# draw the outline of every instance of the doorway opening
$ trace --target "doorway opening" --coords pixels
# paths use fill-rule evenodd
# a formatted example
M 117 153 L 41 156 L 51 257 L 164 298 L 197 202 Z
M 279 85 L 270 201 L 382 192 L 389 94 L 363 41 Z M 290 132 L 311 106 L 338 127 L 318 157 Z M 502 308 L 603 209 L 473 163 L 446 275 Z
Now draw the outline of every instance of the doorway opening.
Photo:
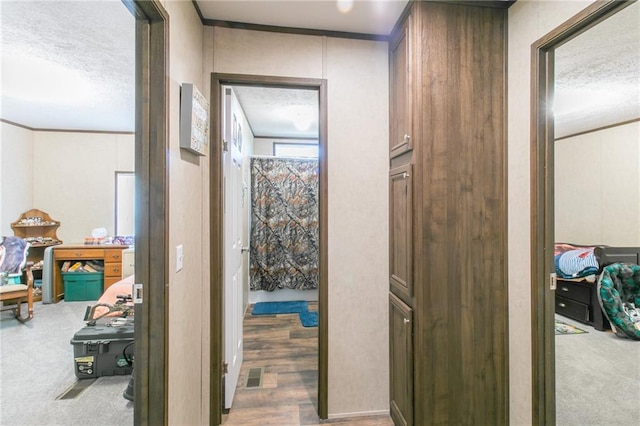
M 532 45 L 532 114 L 531 211 L 532 318 L 533 424 L 556 424 L 556 367 L 555 316 L 557 305 L 555 289 L 556 269 L 554 262 L 554 247 L 556 242 L 556 188 L 555 181 L 556 133 L 553 106 L 555 85 L 554 74 L 556 49 L 633 3 L 628 1 L 607 1 L 591 5 L 577 15 Z
M 79 3 L 64 5 L 60 3 L 33 6 L 33 10 L 16 10 L 25 19 L 18 19 L 28 36 L 14 38 L 27 46 L 19 53 L 36 52 L 36 60 L 48 60 L 55 65 L 53 44 L 62 50 L 75 46 L 68 37 L 83 39 L 79 34 L 100 34 L 100 30 L 120 30 L 117 38 L 103 37 L 101 41 L 108 39 L 114 41 L 108 46 L 103 43 L 92 45 L 97 49 L 109 47 L 107 54 L 119 60 L 120 49 L 135 51 L 135 94 L 125 100 L 126 107 L 110 109 L 126 116 L 128 140 L 135 126 L 135 142 L 121 141 L 126 150 L 121 151 L 121 162 L 126 162 L 128 170 L 135 169 L 136 195 L 136 280 L 145 284 L 145 304 L 136 304 L 136 367 L 134 371 L 136 388 L 133 409 L 123 400 L 124 414 L 136 424 L 163 424 L 166 412 L 164 333 L 165 312 L 164 294 L 167 258 L 165 247 L 167 215 L 166 204 L 167 197 L 166 160 L 168 118 L 167 114 L 168 88 L 166 79 L 168 68 L 167 42 L 168 16 L 158 1 L 124 0 L 116 3 L 103 4 L 88 11 L 81 8 Z M 80 90 L 83 99 L 91 99 L 89 95 L 101 94 L 99 87 L 88 84 L 89 78 L 79 78 L 73 71 L 78 69 L 69 58 L 69 52 L 65 52 L 65 60 L 53 67 L 54 72 L 48 67 L 26 67 L 24 74 L 33 78 L 32 70 L 38 69 L 48 75 L 37 79 L 39 84 L 27 86 L 38 92 L 47 85 L 65 93 L 62 100 L 70 108 L 67 116 L 86 120 L 105 117 L 88 108 L 71 108 L 68 86 Z M 99 144 L 89 145 L 87 134 L 104 132 L 100 139 L 108 139 L 110 133 L 123 133 L 116 129 L 105 129 L 94 121 L 84 121 L 84 125 L 64 125 L 59 116 L 52 126 L 38 121 L 23 129 L 27 131 L 38 132 L 49 129 L 47 138 L 56 136 L 62 149 L 47 151 L 57 153 L 59 158 L 68 157 L 78 164 L 84 162 L 90 166 L 107 164 L 98 148 L 88 155 L 88 160 L 77 155 L 74 145 L 63 146 L 73 136 L 80 141 L 77 146 L 90 146 L 101 148 Z M 92 185 L 93 180 L 85 179 L 72 167 L 66 167 L 47 154 L 38 152 L 46 158 L 43 163 L 50 163 L 52 168 L 66 172 L 66 182 L 55 186 L 60 191 L 49 191 L 66 204 L 70 198 L 79 199 L 82 192 L 108 201 L 112 193 L 113 175 L 110 167 L 94 167 L 92 177 L 99 175 L 106 182 L 109 189 Z M 31 323 L 45 326 L 47 322 L 63 334 L 61 355 L 68 353 L 69 340 L 77 329 L 68 330 L 71 318 L 83 323 L 81 314 L 65 317 L 66 328 L 42 315 L 41 320 Z M 23 404 L 12 404 L 26 414 L 50 418 L 52 413 L 46 412 L 47 402 L 32 395 L 26 401 L 38 401 L 27 410 Z M 70 244 L 80 241 L 92 227 L 85 227 L 76 220 L 81 208 L 74 209 L 76 224 L 68 220 L 63 223 L 69 229 L 75 225 L 75 235 L 64 242 Z M 113 211 L 109 206 L 113 205 L 110 199 L 108 204 L 94 203 L 84 205 L 99 208 L 102 223 L 112 230 Z M 82 26 L 64 25 L 46 34 L 44 22 L 58 24 L 64 20 L 54 13 L 62 13 L 64 18 L 85 24 L 86 33 L 80 32 Z M 134 78 L 133 59 L 119 62 L 127 77 L 126 84 L 133 94 Z M 95 56 L 83 54 L 87 58 L 93 58 L 91 66 L 82 70 L 87 72 L 94 67 L 103 72 L 106 65 Z M 107 18 L 113 12 L 124 17 L 124 26 L 113 25 L 114 21 Z M 57 305 L 51 302 L 47 308 L 65 310 L 64 302 Z M 69 85 L 51 83 L 53 74 Z M 72 190 L 79 197 L 66 197 L 59 194 Z M 61 99 L 55 98 L 43 98 L 51 106 Z M 88 416 L 93 413 L 75 409 L 74 414 Z M 28 2 L 14 2 L 15 7 L 30 7 Z M 31 21 L 35 17 L 43 19 L 34 25 L 25 25 Z M 60 372 L 73 375 L 73 369 L 61 368 Z M 30 356 L 37 353 L 43 356 L 39 350 L 23 352 Z M 23 376 L 22 383 L 41 383 L 36 380 L 29 381 Z M 81 49 L 71 49 L 77 56 L 82 54 Z M 40 170 L 42 176 L 52 177 L 46 171 Z M 118 277 L 118 267 L 113 268 L 114 277 Z M 33 183 L 28 180 L 21 183 L 26 187 Z M 17 176 L 25 176 L 25 166 Z M 32 106 L 28 111 L 32 113 L 39 110 Z M 26 391 L 33 392 L 35 388 L 27 386 Z M 107 82 L 102 73 L 98 80 Z M 3 9 L 3 18 L 8 15 L 8 10 Z M 84 312 L 86 306 L 76 305 Z M 39 364 L 34 357 L 32 366 Z M 39 118 L 50 115 L 40 113 Z M 148 406 L 153 400 L 153 410 Z M 43 339 L 31 339 L 36 343 Z M 134 119 L 134 96 L 135 100 L 135 124 Z M 125 380 L 122 391 L 127 388 Z M 8 383 L 3 377 L 3 386 Z M 12 84 L 14 89 L 21 86 Z M 133 168 L 128 162 L 135 163 Z M 94 18 L 99 15 L 97 23 Z M 18 401 L 15 397 L 10 401 Z
M 222 111 L 227 91 L 224 87 L 251 88 L 293 89 L 317 92 L 317 101 L 319 109 L 317 146 L 319 155 L 317 168 L 318 178 L 318 239 L 317 281 L 319 318 L 318 322 L 317 399 L 317 413 L 320 418 L 327 418 L 327 342 L 328 338 L 327 329 L 327 193 L 327 102 L 326 80 L 213 73 L 212 77 L 211 90 L 212 115 L 214 119 L 211 146 L 211 194 L 210 198 L 212 217 L 211 230 L 212 328 L 211 332 L 212 350 L 212 365 L 211 410 L 213 422 L 220 422 L 224 405 L 224 385 L 226 378 L 223 369 L 227 368 L 225 356 L 225 339 L 229 331 L 229 311 L 225 312 L 225 281 L 230 267 L 224 262 L 228 249 L 225 245 L 225 233 L 229 230 L 225 223 L 225 203 L 235 203 L 232 194 L 225 195 L 225 150 L 234 151 L 228 144 L 233 144 L 242 133 L 237 132 L 231 117 L 231 134 L 225 135 Z M 241 210 L 240 199 L 248 196 L 248 179 L 236 178 L 237 189 L 235 202 Z M 237 248 L 241 254 L 243 249 L 248 251 L 248 242 L 246 238 Z M 236 331 L 238 328 L 237 318 L 245 313 L 242 308 L 240 313 L 236 312 Z M 248 303 L 248 295 L 240 296 Z M 246 208 L 251 202 L 243 199 Z M 248 290 L 248 281 L 242 286 Z

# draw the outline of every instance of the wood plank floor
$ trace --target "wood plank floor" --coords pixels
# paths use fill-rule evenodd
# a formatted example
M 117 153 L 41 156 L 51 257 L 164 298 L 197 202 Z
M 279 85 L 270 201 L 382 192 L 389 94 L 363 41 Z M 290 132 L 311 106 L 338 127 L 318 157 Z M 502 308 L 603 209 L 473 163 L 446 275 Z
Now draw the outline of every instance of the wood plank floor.
M 298 314 L 266 315 L 252 316 L 251 311 L 253 306 L 249 306 L 244 322 L 244 360 L 232 407 L 229 414 L 223 416 L 223 425 L 232 426 L 261 426 L 266 425 L 289 426 L 302 426 L 326 424 L 358 426 L 393 426 L 390 416 L 362 417 L 319 421 L 317 414 L 317 390 L 318 328 L 306 328 L 301 325 Z M 262 383 L 260 387 L 247 388 L 247 381 L 249 369 L 263 368 Z M 317 311 L 317 303 L 309 302 L 309 311 Z

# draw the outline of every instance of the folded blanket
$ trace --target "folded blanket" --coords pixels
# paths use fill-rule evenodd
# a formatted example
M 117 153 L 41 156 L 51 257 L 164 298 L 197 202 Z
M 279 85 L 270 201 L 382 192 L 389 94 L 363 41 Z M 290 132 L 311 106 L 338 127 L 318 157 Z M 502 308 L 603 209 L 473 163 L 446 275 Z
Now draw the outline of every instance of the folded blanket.
M 575 278 L 582 277 L 597 273 L 599 269 L 599 264 L 594 252 L 595 247 L 583 247 L 562 252 L 556 255 L 554 258 L 555 267 L 558 277 L 565 278 Z

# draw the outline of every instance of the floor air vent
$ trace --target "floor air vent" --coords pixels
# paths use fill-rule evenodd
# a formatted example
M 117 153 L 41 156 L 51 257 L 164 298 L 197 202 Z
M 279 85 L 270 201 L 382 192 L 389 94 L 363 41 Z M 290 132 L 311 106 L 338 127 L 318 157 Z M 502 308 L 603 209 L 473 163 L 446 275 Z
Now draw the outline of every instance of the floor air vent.
M 246 388 L 258 388 L 262 387 L 262 380 L 264 368 L 250 368 L 247 377 Z
M 97 380 L 95 379 L 85 379 L 78 381 L 68 389 L 58 396 L 56 399 L 60 400 L 69 399 L 73 399 L 78 396 L 92 384 Z

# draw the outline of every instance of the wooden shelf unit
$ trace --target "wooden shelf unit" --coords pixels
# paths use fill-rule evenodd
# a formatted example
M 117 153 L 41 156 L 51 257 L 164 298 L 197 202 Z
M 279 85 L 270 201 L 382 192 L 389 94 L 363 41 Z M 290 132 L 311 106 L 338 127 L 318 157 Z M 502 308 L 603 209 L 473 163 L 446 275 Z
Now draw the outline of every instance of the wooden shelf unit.
M 34 279 L 42 279 L 42 263 L 44 256 L 44 250 L 48 247 L 58 245 L 62 243 L 57 236 L 57 230 L 60 226 L 60 222 L 55 220 L 47 213 L 38 209 L 32 209 L 25 212 L 19 217 L 17 221 L 12 223 L 11 226 L 15 236 L 23 238 L 30 244 L 28 256 L 27 260 L 34 263 L 32 270 L 34 273 Z M 37 301 L 41 300 L 41 295 L 35 295 L 33 300 Z

